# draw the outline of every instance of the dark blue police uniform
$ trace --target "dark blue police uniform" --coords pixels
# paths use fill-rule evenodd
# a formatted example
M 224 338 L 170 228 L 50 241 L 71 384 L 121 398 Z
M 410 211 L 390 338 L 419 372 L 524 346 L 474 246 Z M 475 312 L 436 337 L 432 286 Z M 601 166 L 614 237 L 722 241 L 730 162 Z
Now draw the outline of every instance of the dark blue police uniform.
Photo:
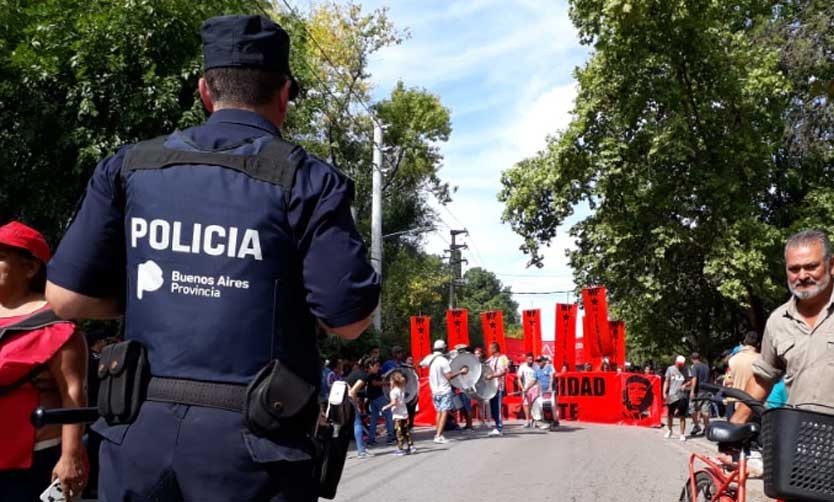
M 349 212 L 354 189 L 350 180 L 333 168 L 296 147 L 286 156 L 295 168 L 289 177 L 268 181 L 246 172 L 207 163 L 172 164 L 158 169 L 125 168 L 138 147 L 128 146 L 96 167 L 77 215 L 47 269 L 50 282 L 91 297 L 125 297 L 125 336 L 146 346 L 150 368 L 155 377 L 246 385 L 270 360 L 277 358 L 310 385 L 319 386 L 320 365 L 315 327 L 316 318 L 331 326 L 343 326 L 365 319 L 377 305 L 380 281 L 367 262 L 365 247 Z M 305 438 L 264 439 L 245 429 L 240 412 L 225 409 L 146 400 L 134 423 L 112 427 L 101 421 L 93 427 L 102 434 L 100 492 L 101 500 L 315 500 L 311 451 Z M 255 157 L 274 145 L 280 134 L 274 124 L 254 112 L 226 108 L 213 113 L 207 123 L 157 140 L 163 150 Z M 279 26 L 255 15 L 211 19 L 203 29 L 207 65 L 274 67 L 270 60 L 275 32 L 287 49 L 277 64 L 285 66 L 289 40 Z M 230 49 L 216 35 L 237 39 Z

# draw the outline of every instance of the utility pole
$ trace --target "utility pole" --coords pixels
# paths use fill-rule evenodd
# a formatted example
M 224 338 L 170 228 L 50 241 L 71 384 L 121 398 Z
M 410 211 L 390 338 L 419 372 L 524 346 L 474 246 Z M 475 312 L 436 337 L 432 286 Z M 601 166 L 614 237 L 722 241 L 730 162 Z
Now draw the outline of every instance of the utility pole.
M 449 309 L 455 309 L 455 287 L 464 285 L 461 272 L 461 264 L 469 262 L 465 259 L 461 258 L 461 254 L 460 249 L 467 249 L 467 244 L 456 244 L 456 237 L 461 234 L 469 235 L 466 229 L 460 230 L 456 230 L 450 229 L 451 242 L 450 247 L 447 251 L 449 254 L 450 277 L 449 286 Z
M 371 263 L 374 269 L 381 277 L 382 271 L 382 180 L 382 171 L 383 157 L 382 153 L 383 131 L 381 126 L 375 119 L 374 123 L 373 140 L 372 204 L 371 217 L 372 232 L 371 253 Z M 375 311 L 373 315 L 373 326 L 380 333 L 382 332 L 381 319 L 381 308 L 382 300 L 380 295 L 379 306 Z

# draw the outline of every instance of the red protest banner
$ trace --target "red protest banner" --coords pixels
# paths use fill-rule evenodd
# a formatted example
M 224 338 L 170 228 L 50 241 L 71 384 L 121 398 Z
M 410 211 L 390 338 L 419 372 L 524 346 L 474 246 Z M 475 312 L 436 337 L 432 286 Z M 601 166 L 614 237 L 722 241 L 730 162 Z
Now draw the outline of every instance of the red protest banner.
M 571 372 L 576 369 L 576 326 L 578 307 L 576 304 L 556 304 L 555 332 L 555 342 L 554 367 L 560 371 L 565 364 Z
M 613 424 L 655 427 L 660 425 L 664 409 L 661 393 L 661 384 L 659 376 L 626 373 L 620 374 L 612 372 L 567 372 L 555 375 L 554 381 L 558 396 L 556 404 L 561 419 Z M 510 418 L 524 418 L 521 406 L 522 397 L 513 384 L 515 374 L 508 378 L 508 394 L 504 401 Z
M 502 351 L 506 349 L 504 332 L 503 313 L 500 311 L 490 311 L 481 313 L 481 323 L 485 347 L 485 353 L 489 353 L 488 349 L 491 342 L 497 342 Z
M 558 374 L 555 380 L 558 394 L 557 405 L 562 419 L 603 423 L 646 426 L 650 427 L 660 425 L 663 412 L 663 404 L 661 396 L 660 379 L 657 375 L 647 375 L 609 372 L 577 373 Z
M 449 349 L 453 349 L 457 344 L 469 345 L 468 322 L 468 311 L 465 309 L 451 309 L 446 312 L 447 324 L 447 342 Z
M 614 357 L 615 348 L 609 328 L 607 306 L 606 287 L 593 287 L 591 288 L 583 288 L 582 295 L 586 321 L 583 342 L 587 348 L 585 354 L 595 357 Z
M 430 327 L 431 318 L 428 316 L 413 316 L 410 318 L 411 332 L 411 352 L 415 365 L 431 352 Z M 417 366 L 417 371 L 422 374 L 426 372 L 426 369 Z
M 525 352 L 528 353 L 532 352 L 536 358 L 541 355 L 542 340 L 541 325 L 541 313 L 539 309 L 523 310 L 523 331 Z
M 624 321 L 609 321 L 609 327 L 615 347 L 613 360 L 617 365 L 621 369 L 624 365 L 626 357 L 625 334 L 625 325 Z

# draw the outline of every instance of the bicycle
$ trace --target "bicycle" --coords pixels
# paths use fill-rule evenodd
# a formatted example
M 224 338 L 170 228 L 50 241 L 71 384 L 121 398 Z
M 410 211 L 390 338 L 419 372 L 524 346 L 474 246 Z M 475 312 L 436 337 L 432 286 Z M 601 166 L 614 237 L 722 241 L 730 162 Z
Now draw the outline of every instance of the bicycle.
M 800 409 L 801 405 L 767 410 L 762 402 L 742 391 L 710 384 L 701 384 L 701 388 L 709 392 L 722 394 L 749 406 L 755 415 L 752 422 L 740 425 L 723 422 L 711 422 L 706 432 L 707 439 L 718 444 L 719 452 L 729 456 L 722 458 L 712 458 L 696 453 L 691 454 L 689 460 L 689 479 L 682 489 L 680 502 L 745 502 L 747 494 L 747 461 L 751 449 L 761 447 L 763 455 L 765 493 L 779 502 L 789 501 L 834 502 L 834 429 L 834 416 Z
M 757 446 L 761 427 L 757 420 L 743 425 L 737 425 L 726 422 L 711 422 L 705 432 L 708 440 L 718 443 L 719 452 L 730 457 L 710 457 L 697 453 L 691 453 L 689 460 L 689 481 L 684 485 L 679 501 L 684 502 L 728 502 L 732 501 L 745 502 L 747 493 L 746 486 L 748 477 L 747 462 L 750 449 Z M 700 384 L 701 389 L 715 393 L 720 392 L 750 406 L 758 419 L 764 411 L 763 404 L 742 391 L 708 384 Z M 713 400 L 713 397 L 697 399 L 695 401 Z M 696 470 L 698 463 L 703 464 Z

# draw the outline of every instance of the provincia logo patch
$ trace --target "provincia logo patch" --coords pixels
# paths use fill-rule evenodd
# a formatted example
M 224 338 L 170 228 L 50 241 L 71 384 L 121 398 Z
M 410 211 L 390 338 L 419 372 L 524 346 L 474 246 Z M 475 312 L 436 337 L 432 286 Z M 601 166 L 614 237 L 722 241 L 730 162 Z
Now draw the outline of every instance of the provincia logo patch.
M 148 260 L 138 265 L 137 274 L 137 299 L 142 300 L 144 292 L 153 292 L 158 290 L 163 286 L 164 282 L 163 271 L 153 260 Z
M 169 293 L 207 298 L 221 298 L 223 291 L 229 289 L 246 290 L 250 288 L 249 280 L 239 280 L 227 275 L 214 276 L 193 274 L 187 274 L 177 270 L 171 271 L 166 282 L 166 274 L 158 264 L 150 259 L 138 265 L 137 276 L 137 286 L 136 293 L 139 300 L 143 299 L 145 293 L 159 291 L 167 282 Z

